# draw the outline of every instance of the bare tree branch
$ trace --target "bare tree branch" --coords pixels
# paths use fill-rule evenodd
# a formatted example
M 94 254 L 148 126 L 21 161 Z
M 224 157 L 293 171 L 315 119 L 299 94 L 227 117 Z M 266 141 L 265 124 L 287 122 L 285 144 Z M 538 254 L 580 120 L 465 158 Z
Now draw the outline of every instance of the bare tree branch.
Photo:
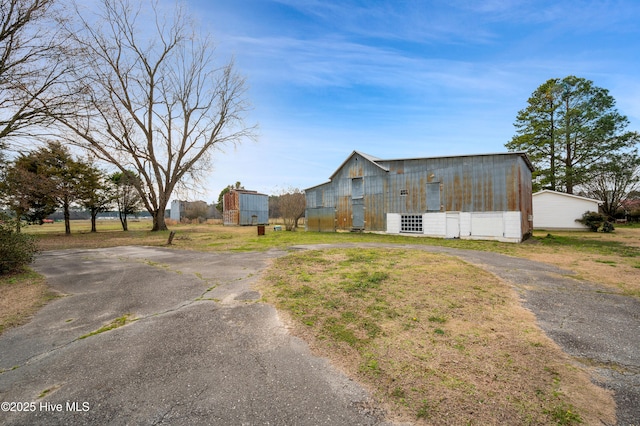
M 216 63 L 208 37 L 201 38 L 195 32 L 184 10 L 179 7 L 171 17 L 160 14 L 157 2 L 151 2 L 151 8 L 144 8 L 144 4 L 125 0 L 102 0 L 98 20 L 90 19 L 86 13 L 78 8 L 79 23 L 78 27 L 68 27 L 68 35 L 73 38 L 74 52 L 82 52 L 74 58 L 77 83 L 76 111 L 54 110 L 50 112 L 68 133 L 68 140 L 90 150 L 99 158 L 115 165 L 123 172 L 132 168 L 139 176 L 137 187 L 145 207 L 154 218 L 154 230 L 166 229 L 164 214 L 169 199 L 176 186 L 189 180 L 197 180 L 209 172 L 214 148 L 226 144 L 234 144 L 253 137 L 255 128 L 244 124 L 244 117 L 248 110 L 245 80 L 236 73 L 233 61 L 221 66 Z M 152 13 L 150 19 L 145 19 L 144 12 Z
M 54 0 L 0 0 L 0 148 L 8 145 L 9 142 L 44 134 L 52 119 L 46 114 L 47 110 L 43 103 L 51 104 L 65 102 L 65 98 L 53 96 L 53 89 L 57 86 L 65 83 L 67 72 L 65 65 L 59 60 L 61 52 L 65 47 L 65 37 L 60 31 L 61 16 L 54 7 Z

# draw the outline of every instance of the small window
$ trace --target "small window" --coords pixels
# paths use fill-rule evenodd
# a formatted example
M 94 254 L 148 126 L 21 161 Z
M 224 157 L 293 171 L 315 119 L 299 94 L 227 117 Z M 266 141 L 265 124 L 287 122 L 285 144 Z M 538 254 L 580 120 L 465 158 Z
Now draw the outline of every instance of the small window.
M 422 233 L 423 231 L 422 219 L 422 215 L 407 215 L 403 214 L 401 217 L 401 227 L 400 232 L 409 233 Z
M 406 189 L 401 189 L 400 191 L 400 195 L 403 196 L 407 196 L 408 194 L 408 190 Z
M 363 198 L 364 192 L 363 183 L 363 179 L 361 178 L 352 178 L 351 183 L 352 199 L 359 199 Z

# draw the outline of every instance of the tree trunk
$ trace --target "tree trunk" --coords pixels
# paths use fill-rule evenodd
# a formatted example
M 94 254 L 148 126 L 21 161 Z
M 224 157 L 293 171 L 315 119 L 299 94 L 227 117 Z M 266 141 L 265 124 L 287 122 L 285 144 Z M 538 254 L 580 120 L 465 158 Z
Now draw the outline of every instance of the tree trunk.
M 66 236 L 71 234 L 70 225 L 70 220 L 69 203 L 65 202 L 63 206 L 64 213 L 65 227 L 65 232 Z
M 571 135 L 570 131 L 571 127 L 570 116 L 570 107 L 569 100 L 567 97 L 566 104 L 566 116 L 565 139 L 565 170 L 566 194 L 573 194 L 574 179 L 573 178 L 573 155 L 571 141 Z
M 551 129 L 550 164 L 550 186 L 552 191 L 556 191 L 556 167 L 555 162 L 556 158 L 555 147 L 555 129 L 554 124 L 553 113 L 552 111 L 551 124 Z
M 123 231 L 128 231 L 127 216 L 127 214 L 122 212 L 123 211 L 119 209 L 119 217 Z
M 91 214 L 91 232 L 93 233 L 97 232 L 96 225 L 96 217 L 98 212 L 96 211 L 92 211 Z
M 18 209 L 16 210 L 14 210 L 14 212 L 16 216 L 16 233 L 18 233 L 18 235 L 21 231 L 21 219 L 24 212 Z
M 164 218 L 165 210 L 163 209 L 159 209 L 152 213 L 153 220 L 153 224 L 152 231 L 161 231 L 168 230 L 167 226 L 165 222 L 165 216 Z
M 565 163 L 566 177 L 565 175 L 566 185 L 566 194 L 573 194 L 574 184 L 574 174 L 573 165 L 570 157 L 572 154 L 570 144 L 567 147 L 567 160 Z

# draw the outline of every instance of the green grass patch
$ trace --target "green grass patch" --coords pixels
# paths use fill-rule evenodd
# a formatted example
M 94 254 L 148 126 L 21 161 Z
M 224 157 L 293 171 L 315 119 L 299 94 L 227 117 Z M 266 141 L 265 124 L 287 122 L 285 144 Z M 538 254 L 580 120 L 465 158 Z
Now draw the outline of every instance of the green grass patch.
M 447 319 L 441 316 L 430 316 L 428 319 L 429 322 L 440 323 L 445 323 Z
M 122 316 L 117 318 L 116 318 L 109 323 L 100 328 L 99 329 L 81 336 L 76 340 L 80 340 L 96 335 L 121 327 L 131 322 L 136 321 L 136 319 L 131 319 L 130 314 L 126 314 Z

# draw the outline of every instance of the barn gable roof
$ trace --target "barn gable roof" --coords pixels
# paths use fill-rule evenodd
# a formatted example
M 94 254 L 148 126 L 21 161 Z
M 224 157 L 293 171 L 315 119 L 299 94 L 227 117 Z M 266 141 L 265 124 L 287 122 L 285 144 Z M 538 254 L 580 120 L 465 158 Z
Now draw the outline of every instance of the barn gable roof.
M 358 155 L 363 158 L 370 162 L 382 170 L 388 173 L 389 169 L 383 166 L 378 163 L 381 159 L 365 153 L 355 150 L 354 150 L 340 166 L 336 170 L 330 177 L 329 180 L 333 180 L 336 175 L 354 156 Z

